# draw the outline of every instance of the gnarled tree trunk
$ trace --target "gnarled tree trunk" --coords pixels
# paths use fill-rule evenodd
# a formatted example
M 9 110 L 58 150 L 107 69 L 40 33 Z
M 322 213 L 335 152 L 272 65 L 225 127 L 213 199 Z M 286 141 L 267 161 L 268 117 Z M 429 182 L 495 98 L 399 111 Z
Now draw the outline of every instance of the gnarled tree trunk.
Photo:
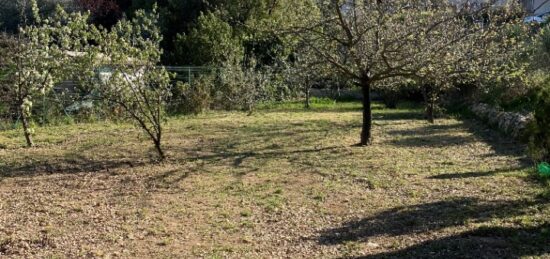
M 161 142 L 160 137 L 157 139 L 153 140 L 155 148 L 159 156 L 159 158 L 162 162 L 163 161 L 166 159 L 166 156 L 161 146 Z

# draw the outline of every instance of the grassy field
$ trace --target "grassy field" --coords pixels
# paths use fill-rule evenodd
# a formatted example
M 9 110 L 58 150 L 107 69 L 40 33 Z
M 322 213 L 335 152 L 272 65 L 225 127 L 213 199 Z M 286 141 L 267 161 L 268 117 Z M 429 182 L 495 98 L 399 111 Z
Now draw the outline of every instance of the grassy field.
M 36 141 L 40 147 L 25 150 L 20 131 L 0 132 L 0 214 L 0 257 L 12 258 L 49 257 L 221 258 L 304 258 L 453 257 L 498 258 L 532 256 L 550 257 L 550 199 L 545 184 L 532 176 L 530 163 L 523 155 L 523 147 L 476 123 L 448 118 L 431 125 L 422 120 L 421 110 L 411 106 L 389 111 L 379 106 L 375 109 L 374 144 L 369 147 L 352 147 L 358 141 L 360 126 L 359 105 L 351 103 L 303 111 L 296 105 L 275 106 L 252 114 L 219 112 L 190 117 L 169 119 L 164 143 L 170 158 L 162 164 L 152 162 L 155 155 L 148 140 L 132 125 L 105 123 L 70 125 L 37 129 Z

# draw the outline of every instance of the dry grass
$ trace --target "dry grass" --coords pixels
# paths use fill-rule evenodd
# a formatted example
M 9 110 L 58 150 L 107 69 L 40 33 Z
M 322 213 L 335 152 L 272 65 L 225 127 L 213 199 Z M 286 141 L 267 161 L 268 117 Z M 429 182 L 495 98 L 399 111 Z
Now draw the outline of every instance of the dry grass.
M 0 132 L 0 140 L 6 148 L 0 150 L 0 257 L 106 257 L 305 258 L 422 256 L 429 257 L 487 257 L 550 256 L 550 202 L 540 195 L 546 187 L 529 176 L 530 167 L 522 155 L 523 148 L 472 122 L 441 118 L 434 126 L 423 122 L 419 109 L 375 110 L 375 141 L 371 147 L 351 147 L 358 140 L 360 115 L 356 104 L 309 111 L 279 109 L 259 112 L 251 116 L 240 113 L 215 113 L 169 120 L 165 141 L 170 159 L 162 164 L 151 163 L 154 153 L 146 139 L 128 124 L 85 124 L 38 129 L 37 141 L 42 147 L 24 150 L 19 132 Z

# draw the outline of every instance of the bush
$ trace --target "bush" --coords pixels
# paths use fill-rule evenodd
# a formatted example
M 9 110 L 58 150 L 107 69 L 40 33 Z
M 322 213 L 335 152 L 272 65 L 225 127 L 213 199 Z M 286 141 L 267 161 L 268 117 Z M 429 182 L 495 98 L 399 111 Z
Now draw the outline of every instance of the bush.
M 537 96 L 534 115 L 534 120 L 530 124 L 528 129 L 529 139 L 529 149 L 532 156 L 536 161 L 550 161 L 550 81 L 542 88 Z
M 212 81 L 211 76 L 202 76 L 192 84 L 178 82 L 176 89 L 178 89 L 179 95 L 181 98 L 177 101 L 178 105 L 177 112 L 185 114 L 198 114 L 203 112 L 209 109 L 213 101 L 211 94 L 212 90 Z
M 380 94 L 383 102 L 386 107 L 390 109 L 396 109 L 397 107 L 398 102 L 403 98 L 402 94 L 399 90 L 389 89 L 384 89 L 379 91 Z

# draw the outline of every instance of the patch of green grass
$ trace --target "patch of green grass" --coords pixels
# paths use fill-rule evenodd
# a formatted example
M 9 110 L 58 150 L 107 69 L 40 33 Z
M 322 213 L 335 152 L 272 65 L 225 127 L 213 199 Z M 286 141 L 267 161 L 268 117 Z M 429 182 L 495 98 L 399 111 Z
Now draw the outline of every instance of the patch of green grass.
M 261 111 L 318 111 L 328 110 L 351 111 L 356 111 L 361 109 L 361 103 L 355 102 L 338 102 L 335 100 L 327 98 L 312 98 L 310 101 L 310 108 L 308 109 L 305 108 L 305 101 L 279 102 L 270 102 L 262 103 L 258 105 L 258 110 Z
M 276 212 L 282 209 L 285 203 L 285 199 L 283 197 L 276 195 L 270 195 L 272 196 L 267 196 L 262 199 L 258 201 L 258 205 L 259 205 L 264 208 L 265 212 L 271 213 Z
M 250 217 L 252 215 L 252 211 L 248 209 L 244 210 L 243 209 L 240 213 L 240 216 L 243 217 Z

